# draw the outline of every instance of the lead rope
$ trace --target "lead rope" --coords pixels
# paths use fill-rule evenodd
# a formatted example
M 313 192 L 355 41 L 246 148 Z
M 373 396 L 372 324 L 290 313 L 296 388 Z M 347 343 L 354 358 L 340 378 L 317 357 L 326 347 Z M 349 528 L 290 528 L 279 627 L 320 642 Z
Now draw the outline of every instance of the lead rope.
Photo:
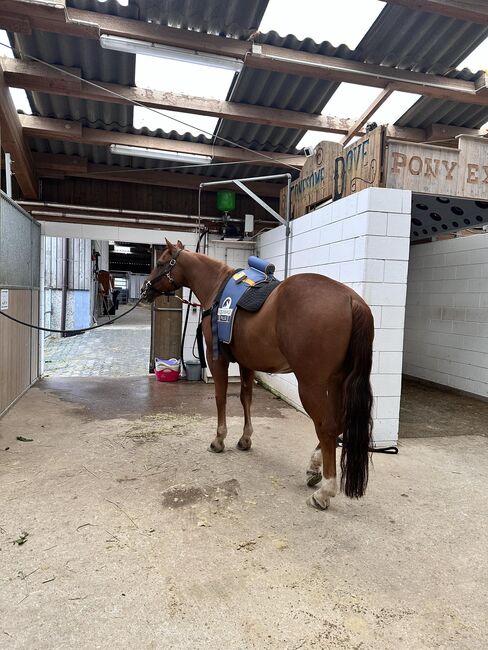
M 4 311 L 0 311 L 0 315 L 5 317 L 12 321 L 35 330 L 54 333 L 67 334 L 71 333 L 74 334 L 81 333 L 103 327 L 109 325 L 125 316 L 135 309 L 143 299 L 141 296 L 131 308 L 122 314 L 108 321 L 108 322 L 89 327 L 71 330 L 65 330 L 46 328 L 22 321 L 5 313 Z

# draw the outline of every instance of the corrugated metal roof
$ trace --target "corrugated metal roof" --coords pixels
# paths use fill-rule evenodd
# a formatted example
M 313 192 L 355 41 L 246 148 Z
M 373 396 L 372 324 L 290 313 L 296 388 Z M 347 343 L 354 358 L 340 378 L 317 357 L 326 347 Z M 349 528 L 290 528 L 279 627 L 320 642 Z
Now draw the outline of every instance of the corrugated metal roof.
M 287 169 L 279 168 L 263 167 L 261 171 L 255 166 L 247 164 L 229 164 L 225 165 L 188 167 L 176 162 L 137 157 L 117 155 L 111 153 L 108 146 L 84 145 L 77 143 L 37 138 L 29 138 L 29 147 L 33 152 L 40 153 L 62 154 L 86 158 L 91 163 L 111 165 L 127 169 L 152 169 L 177 170 L 181 173 L 208 176 L 218 178 L 255 176 L 263 174 L 268 175 L 282 173 Z M 160 129 L 152 131 L 146 128 L 137 129 L 130 127 L 112 129 L 112 130 L 131 134 L 149 136 L 157 138 L 207 144 L 212 144 L 214 138 L 208 138 L 203 135 L 195 136 L 188 133 L 182 135 L 175 131 L 165 132 Z M 239 150 L 236 148 L 236 160 L 239 160 Z
M 469 128 L 479 128 L 488 121 L 488 106 L 443 100 L 427 97 L 422 97 L 397 121 L 396 125 L 418 128 L 426 128 L 431 125 L 437 123 Z M 481 73 L 474 73 L 467 69 L 449 73 L 447 77 L 471 81 L 475 81 Z
M 443 74 L 461 61 L 482 42 L 488 34 L 488 28 L 459 20 L 397 6 L 387 5 L 380 14 L 354 51 L 343 45 L 336 48 L 327 42 L 318 44 L 310 38 L 300 41 L 293 35 L 282 37 L 275 32 L 259 36 L 258 42 L 303 51 L 416 71 Z M 228 100 L 320 114 L 338 87 L 338 83 L 248 68 L 244 68 L 228 96 Z M 291 152 L 306 132 L 302 130 L 277 128 L 223 120 L 217 125 L 216 134 L 255 149 Z
M 359 55 L 365 62 L 436 74 L 445 74 L 449 69 L 458 65 L 488 36 L 488 27 L 431 13 L 419 11 L 402 6 L 386 5 L 357 47 Z
M 111 51 L 102 49 L 97 41 L 86 39 L 82 41 L 77 38 L 49 32 L 34 30 L 31 35 L 19 34 L 9 34 L 10 41 L 18 57 L 18 50 L 22 53 L 56 65 L 79 68 L 84 79 L 93 79 L 125 85 L 135 85 L 135 55 Z M 117 125 L 124 127 L 133 124 L 133 106 L 91 101 L 36 92 L 27 92 L 33 114 L 42 116 L 78 120 L 85 126 L 91 126 L 99 128 L 112 128 Z M 68 5 L 74 7 L 122 17 L 134 17 L 133 9 L 121 5 L 115 0 L 100 2 L 96 0 L 69 0 Z
M 459 71 L 454 69 L 488 37 L 488 27 L 431 13 L 417 11 L 401 6 L 387 5 L 363 39 L 357 48 L 366 62 L 398 67 L 402 69 L 446 75 L 452 78 L 474 81 L 480 74 L 466 69 Z M 440 123 L 479 129 L 488 120 L 488 107 L 455 102 L 427 97 L 422 97 L 395 123 L 399 126 L 424 128 L 434 123 Z
M 387 4 L 354 52 L 344 45 L 336 47 L 327 42 L 317 43 L 311 39 L 298 40 L 293 34 L 283 37 L 274 32 L 258 36 L 260 42 L 300 51 L 323 54 L 425 72 L 444 73 L 464 59 L 488 35 L 488 28 L 445 17 Z M 244 3 L 239 0 L 129 0 L 129 7 L 123 7 L 115 0 L 68 0 L 68 6 L 157 22 L 162 24 L 244 38 L 257 26 L 267 5 L 267 0 L 250 0 Z M 320 114 L 338 87 L 339 83 L 267 71 L 244 68 L 231 87 L 227 99 L 231 101 Z M 128 85 L 134 83 L 135 56 L 102 50 L 96 42 L 84 41 L 81 49 L 78 39 L 35 31 L 31 36 L 20 35 L 18 41 L 23 51 L 53 63 L 81 68 L 84 77 Z M 75 119 L 89 126 L 137 133 L 150 131 L 132 129 L 132 107 L 29 93 L 34 111 L 41 115 Z M 252 149 L 292 153 L 306 131 L 222 120 L 216 125 L 216 134 Z M 400 121 L 409 126 L 427 121 L 462 121 L 464 126 L 484 119 L 484 112 L 475 107 L 460 107 L 436 100 L 422 99 Z M 161 167 L 160 161 L 144 161 L 140 159 L 112 157 L 105 148 L 48 142 L 36 140 L 33 144 L 35 150 L 82 154 L 92 161 L 142 168 Z M 199 169 L 195 173 L 233 177 L 266 174 L 283 171 L 241 164 L 231 167 L 227 166 Z M 158 131 L 159 136 L 190 141 L 205 141 L 187 134 L 165 133 Z
M 246 38 L 250 33 L 258 28 L 269 0 L 208 0 L 130 0 L 129 6 L 138 7 L 138 19 L 179 28 L 238 38 Z

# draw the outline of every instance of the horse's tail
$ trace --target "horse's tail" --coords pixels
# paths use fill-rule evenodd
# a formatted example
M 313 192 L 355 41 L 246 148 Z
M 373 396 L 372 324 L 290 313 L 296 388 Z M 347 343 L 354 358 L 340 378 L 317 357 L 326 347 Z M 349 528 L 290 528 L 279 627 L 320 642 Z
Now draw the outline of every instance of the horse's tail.
M 352 330 L 346 360 L 347 375 L 344 386 L 344 411 L 341 465 L 341 488 L 347 497 L 358 498 L 364 495 L 368 481 L 369 449 L 371 445 L 372 431 L 373 424 L 371 415 L 373 398 L 370 381 L 370 376 L 372 364 L 372 346 L 374 335 L 374 323 L 370 308 L 363 302 L 356 301 L 353 297 L 352 302 Z

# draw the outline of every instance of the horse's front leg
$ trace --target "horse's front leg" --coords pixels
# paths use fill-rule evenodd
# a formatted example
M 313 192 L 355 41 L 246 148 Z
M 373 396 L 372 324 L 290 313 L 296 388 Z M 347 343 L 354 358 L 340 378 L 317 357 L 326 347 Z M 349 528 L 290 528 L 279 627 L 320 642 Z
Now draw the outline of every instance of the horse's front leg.
M 214 381 L 215 391 L 215 397 L 217 409 L 217 432 L 216 436 L 210 445 L 209 450 L 216 453 L 224 451 L 225 445 L 224 441 L 227 434 L 226 413 L 226 405 L 228 381 L 228 362 L 220 358 L 217 360 L 208 361 Z
M 240 365 L 241 387 L 240 397 L 244 412 L 244 425 L 243 434 L 236 446 L 241 450 L 250 450 L 252 442 L 251 438 L 253 431 L 251 420 L 251 408 L 253 388 L 254 378 L 254 371 Z

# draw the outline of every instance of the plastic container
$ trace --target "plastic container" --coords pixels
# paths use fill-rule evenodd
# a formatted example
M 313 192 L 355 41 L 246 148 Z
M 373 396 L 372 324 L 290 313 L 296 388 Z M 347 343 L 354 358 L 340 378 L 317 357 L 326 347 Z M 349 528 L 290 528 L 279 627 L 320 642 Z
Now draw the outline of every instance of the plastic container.
M 189 381 L 197 381 L 201 379 L 201 365 L 199 361 L 185 361 L 186 373 L 186 379 Z
M 178 380 L 180 373 L 180 361 L 176 359 L 162 360 L 164 359 L 155 358 L 155 375 L 157 380 L 163 382 L 173 382 Z

